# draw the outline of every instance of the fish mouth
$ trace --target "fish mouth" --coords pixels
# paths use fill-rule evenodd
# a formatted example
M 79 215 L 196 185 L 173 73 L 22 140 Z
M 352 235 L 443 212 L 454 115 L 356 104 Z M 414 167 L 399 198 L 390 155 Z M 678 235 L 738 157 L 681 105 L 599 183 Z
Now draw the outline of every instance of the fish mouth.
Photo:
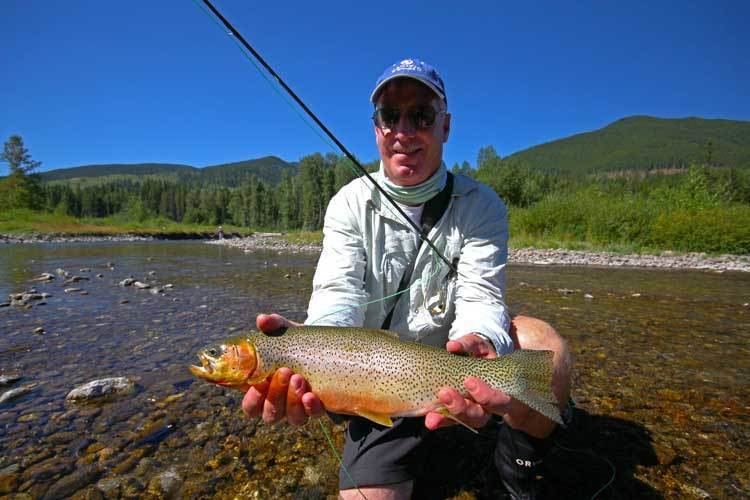
M 214 370 L 213 366 L 208 356 L 204 353 L 200 353 L 198 356 L 201 363 L 201 366 L 192 365 L 189 367 L 191 372 L 195 375 L 201 376 L 202 375 L 204 376 L 213 374 Z

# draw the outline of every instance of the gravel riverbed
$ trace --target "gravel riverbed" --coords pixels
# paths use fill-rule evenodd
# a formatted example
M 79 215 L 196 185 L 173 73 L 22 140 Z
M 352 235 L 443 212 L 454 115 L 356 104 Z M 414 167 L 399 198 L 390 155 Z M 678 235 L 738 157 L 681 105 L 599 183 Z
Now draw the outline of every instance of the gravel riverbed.
M 546 265 L 603 266 L 685 269 L 696 269 L 716 271 L 735 271 L 750 272 L 750 255 L 708 255 L 704 253 L 687 253 L 663 252 L 659 255 L 620 254 L 611 252 L 594 252 L 554 249 L 517 248 L 509 250 L 509 263 Z M 209 241 L 210 244 L 223 245 L 241 249 L 247 252 L 259 250 L 273 250 L 281 252 L 320 252 L 321 245 L 309 244 L 302 245 L 290 243 L 277 235 L 258 234 L 244 238 L 235 238 Z

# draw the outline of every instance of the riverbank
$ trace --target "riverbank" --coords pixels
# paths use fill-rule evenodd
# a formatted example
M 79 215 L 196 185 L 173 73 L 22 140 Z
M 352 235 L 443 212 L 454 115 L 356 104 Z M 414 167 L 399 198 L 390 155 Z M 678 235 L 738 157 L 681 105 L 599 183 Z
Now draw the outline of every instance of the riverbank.
M 719 272 L 730 271 L 750 272 L 750 255 L 725 255 L 713 256 L 702 253 L 692 253 L 682 254 L 671 252 L 664 252 L 658 255 L 619 254 L 611 252 L 597 252 L 556 249 L 513 248 L 509 249 L 509 262 L 522 264 L 621 267 L 626 267 L 706 270 Z M 209 244 L 224 245 L 250 252 L 258 250 L 266 250 L 295 253 L 300 252 L 320 252 L 321 245 L 314 243 L 292 243 L 283 238 L 279 233 L 259 233 L 248 237 L 210 241 Z
M 717 272 L 733 271 L 750 272 L 750 255 L 710 255 L 703 253 L 679 253 L 666 251 L 657 255 L 629 254 L 561 249 L 511 248 L 509 252 L 509 263 L 514 264 L 587 266 L 706 270 Z M 317 252 L 321 251 L 321 244 L 315 241 L 290 241 L 287 235 L 280 233 L 255 233 L 250 236 L 242 237 L 230 234 L 225 239 L 217 240 L 212 232 L 162 232 L 153 234 L 144 233 L 103 235 L 75 235 L 56 233 L 0 234 L 0 244 L 59 243 L 114 241 L 128 242 L 156 240 L 205 240 L 208 244 L 229 246 L 248 252 L 263 250 L 284 253 Z

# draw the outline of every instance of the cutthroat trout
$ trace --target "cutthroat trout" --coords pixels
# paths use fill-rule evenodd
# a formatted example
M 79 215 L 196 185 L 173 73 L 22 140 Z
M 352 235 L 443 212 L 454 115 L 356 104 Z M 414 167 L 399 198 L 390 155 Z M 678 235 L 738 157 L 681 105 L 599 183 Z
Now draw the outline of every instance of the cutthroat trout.
M 482 359 L 456 355 L 432 346 L 399 340 L 395 333 L 374 329 L 322 326 L 288 328 L 282 335 L 271 336 L 253 332 L 201 350 L 199 356 L 202 366 L 191 366 L 190 370 L 195 376 L 220 385 L 246 390 L 250 385 L 263 381 L 280 367 L 287 367 L 304 377 L 327 410 L 337 413 L 357 415 L 386 426 L 392 426 L 391 417 L 418 417 L 432 411 L 446 411 L 436 396 L 441 387 L 454 387 L 465 395 L 464 378 L 474 376 L 524 403 L 556 422 L 562 423 L 551 387 L 553 351 L 520 350 L 495 359 Z

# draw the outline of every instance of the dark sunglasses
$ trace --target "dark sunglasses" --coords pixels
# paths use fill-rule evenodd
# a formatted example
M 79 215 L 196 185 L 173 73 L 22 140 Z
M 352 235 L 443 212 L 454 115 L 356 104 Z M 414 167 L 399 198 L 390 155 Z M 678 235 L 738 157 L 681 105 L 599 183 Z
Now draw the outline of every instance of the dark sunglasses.
M 438 111 L 429 105 L 424 105 L 411 108 L 405 111 L 407 120 L 413 129 L 418 130 L 426 130 L 433 126 L 439 114 L 445 114 L 445 111 Z M 372 117 L 376 126 L 382 130 L 393 130 L 399 124 L 402 112 L 399 108 L 380 107 L 376 109 Z

